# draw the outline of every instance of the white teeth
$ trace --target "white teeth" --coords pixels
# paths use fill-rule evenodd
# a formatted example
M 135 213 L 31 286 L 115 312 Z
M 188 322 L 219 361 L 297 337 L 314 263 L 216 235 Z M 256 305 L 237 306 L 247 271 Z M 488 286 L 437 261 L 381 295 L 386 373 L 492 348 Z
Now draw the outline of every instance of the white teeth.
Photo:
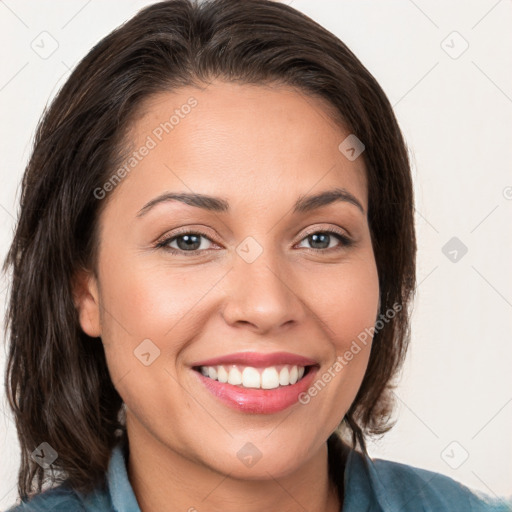
M 243 371 L 242 376 L 242 383 L 243 387 L 250 388 L 260 388 L 260 384 L 261 380 L 260 373 L 254 368 L 250 367 L 246 367 Z
M 223 366 L 219 366 L 218 368 L 217 375 L 217 380 L 222 383 L 226 383 L 228 380 L 228 374 L 224 367 Z
M 293 366 L 290 372 L 290 374 L 289 378 L 290 384 L 294 384 L 297 382 L 298 378 L 298 371 L 296 366 Z
M 277 371 L 275 367 L 265 368 L 262 373 L 261 378 L 261 387 L 264 389 L 273 389 L 279 387 L 279 376 Z
M 288 366 L 287 368 L 286 366 L 282 368 L 280 373 L 279 376 L 279 381 L 280 385 L 288 385 L 289 383 L 289 373 Z
M 208 367 L 208 374 L 209 378 L 216 380 L 217 378 L 217 369 L 214 367 Z
M 218 365 L 216 366 L 209 366 L 200 368 L 201 373 L 205 376 L 223 383 L 227 383 L 249 388 L 274 389 L 283 386 L 292 385 L 302 378 L 305 372 L 305 368 L 301 366 L 291 365 L 281 365 L 264 368 L 256 368 L 248 366 L 234 365 Z
M 241 372 L 235 367 L 229 371 L 228 382 L 230 384 L 234 385 L 238 385 L 242 384 L 243 381 Z

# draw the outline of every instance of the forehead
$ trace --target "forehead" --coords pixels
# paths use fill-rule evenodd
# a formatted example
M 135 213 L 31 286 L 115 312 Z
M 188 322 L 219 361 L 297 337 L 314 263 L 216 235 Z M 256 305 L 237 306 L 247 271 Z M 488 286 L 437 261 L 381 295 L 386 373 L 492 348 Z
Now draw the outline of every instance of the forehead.
M 367 201 L 365 164 L 362 157 L 350 162 L 337 147 L 351 133 L 334 121 L 330 113 L 332 107 L 326 101 L 285 86 L 253 85 L 216 81 L 202 88 L 189 87 L 170 92 L 162 92 L 147 99 L 141 106 L 126 138 L 129 145 L 128 158 L 135 152 L 139 153 L 138 159 L 119 187 L 129 193 L 147 196 L 161 192 L 163 187 L 185 191 L 250 197 L 253 201 L 265 201 L 271 191 L 289 192 L 295 199 L 296 193 L 316 192 L 334 186 L 343 186 L 355 193 L 366 209 Z

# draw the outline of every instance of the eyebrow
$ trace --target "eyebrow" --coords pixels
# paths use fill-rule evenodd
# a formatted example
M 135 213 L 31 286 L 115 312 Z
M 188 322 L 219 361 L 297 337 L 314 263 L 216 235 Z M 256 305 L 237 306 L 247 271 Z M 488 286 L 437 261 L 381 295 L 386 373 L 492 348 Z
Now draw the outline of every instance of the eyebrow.
M 138 213 L 136 217 L 141 217 L 156 205 L 163 202 L 178 201 L 182 203 L 209 211 L 221 213 L 226 213 L 230 211 L 229 202 L 222 198 L 196 193 L 164 193 L 145 204 Z M 293 207 L 293 213 L 306 213 L 334 203 L 340 201 L 354 205 L 365 215 L 365 210 L 357 198 L 344 188 L 335 188 L 335 189 L 324 191 L 314 195 L 303 195 L 298 198 Z

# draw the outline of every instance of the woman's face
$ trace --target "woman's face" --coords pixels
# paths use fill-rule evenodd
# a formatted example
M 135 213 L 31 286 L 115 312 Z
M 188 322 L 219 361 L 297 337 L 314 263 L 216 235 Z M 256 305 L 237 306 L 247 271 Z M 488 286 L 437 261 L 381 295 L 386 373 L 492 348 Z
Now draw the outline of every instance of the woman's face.
M 289 89 L 215 82 L 203 90 L 189 88 L 151 98 L 129 136 L 136 154 L 112 192 L 100 219 L 98 281 L 90 277 L 79 303 L 81 327 L 91 336 L 101 336 L 112 381 L 126 405 L 129 442 L 166 449 L 192 462 L 235 477 L 254 478 L 285 475 L 314 457 L 340 422 L 356 396 L 367 366 L 371 343 L 353 345 L 359 334 L 376 323 L 379 299 L 378 278 L 367 219 L 367 188 L 363 158 L 349 159 L 337 148 L 349 134 L 332 123 L 321 101 Z M 168 193 L 212 195 L 218 200 L 166 200 L 150 203 Z M 335 200 L 307 201 L 307 197 L 338 189 L 347 195 Z M 211 362 L 211 369 L 197 369 L 197 365 L 228 356 L 222 365 Z M 243 359 L 248 352 L 262 358 Z M 280 359 L 265 358 L 280 352 Z

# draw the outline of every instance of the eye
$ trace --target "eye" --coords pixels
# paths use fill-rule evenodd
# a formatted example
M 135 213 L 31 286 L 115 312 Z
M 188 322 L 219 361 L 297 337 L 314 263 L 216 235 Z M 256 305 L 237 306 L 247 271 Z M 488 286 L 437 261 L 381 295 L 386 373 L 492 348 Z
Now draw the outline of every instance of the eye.
M 198 232 L 184 232 L 182 233 L 176 234 L 167 237 L 157 243 L 155 247 L 158 248 L 162 248 L 174 254 L 197 255 L 197 253 L 208 249 L 202 247 L 201 251 L 198 251 L 202 245 L 202 239 L 205 239 L 211 242 L 211 241 L 204 233 Z M 177 247 L 172 247 L 170 243 L 176 243 Z
M 313 231 L 306 234 L 301 243 L 305 241 L 310 243 L 313 251 L 330 252 L 331 249 L 336 250 L 343 249 L 344 247 L 348 247 L 352 245 L 352 240 L 342 233 L 337 230 L 332 228 L 314 231 Z M 330 244 L 336 240 L 338 240 L 342 244 L 334 245 Z

